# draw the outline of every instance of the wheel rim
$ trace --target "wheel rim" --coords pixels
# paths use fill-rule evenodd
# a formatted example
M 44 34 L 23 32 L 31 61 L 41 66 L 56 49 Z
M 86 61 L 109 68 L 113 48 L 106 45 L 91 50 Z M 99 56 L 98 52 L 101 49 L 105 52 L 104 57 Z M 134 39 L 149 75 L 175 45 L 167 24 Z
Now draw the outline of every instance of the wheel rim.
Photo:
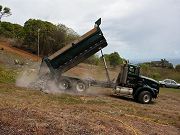
M 70 86 L 68 81 L 64 80 L 62 80 L 61 82 L 60 80 L 59 87 L 61 90 L 67 90 L 69 87 Z
M 148 103 L 150 100 L 150 96 L 148 95 L 144 95 L 143 99 L 145 103 Z
M 86 85 L 82 82 L 78 82 L 76 86 L 76 90 L 79 92 L 84 92 L 86 89 Z

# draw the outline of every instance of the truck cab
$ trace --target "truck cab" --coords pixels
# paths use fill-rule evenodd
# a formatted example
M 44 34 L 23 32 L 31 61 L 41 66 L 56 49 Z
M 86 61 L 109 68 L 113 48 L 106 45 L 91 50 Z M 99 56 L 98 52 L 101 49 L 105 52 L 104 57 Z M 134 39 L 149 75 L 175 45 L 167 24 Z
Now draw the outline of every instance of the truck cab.
M 121 68 L 121 70 L 116 81 L 115 92 L 117 94 L 131 94 L 135 100 L 140 102 L 143 103 L 150 103 L 153 98 L 157 98 L 157 96 L 159 93 L 159 86 L 160 88 L 159 82 L 153 79 L 140 75 L 140 67 L 136 65 L 128 64 L 124 64 Z M 122 88 L 126 88 L 126 90 L 124 89 Z

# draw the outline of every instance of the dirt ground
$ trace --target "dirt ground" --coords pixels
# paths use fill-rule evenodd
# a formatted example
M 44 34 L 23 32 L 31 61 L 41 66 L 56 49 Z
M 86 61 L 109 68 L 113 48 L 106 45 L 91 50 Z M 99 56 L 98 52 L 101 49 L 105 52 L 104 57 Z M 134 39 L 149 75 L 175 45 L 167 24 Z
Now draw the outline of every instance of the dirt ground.
M 0 84 L 0 132 L 2 135 L 13 134 L 74 134 L 80 135 L 79 134 L 85 135 L 102 134 L 142 135 L 180 135 L 180 108 L 179 104 L 180 100 L 180 93 L 178 90 L 168 89 L 162 89 L 159 98 L 151 104 L 145 105 L 134 102 L 131 98 L 114 96 L 110 95 L 109 90 L 104 90 L 104 94 L 94 95 L 81 95 L 59 94 L 46 94 L 42 92 L 23 88 L 15 87 L 14 85 Z M 92 89 L 92 91 L 98 91 L 98 89 Z
M 35 55 L 22 50 L 11 46 L 10 47 L 9 43 L 5 42 L 0 42 L 0 49 L 4 51 L 10 52 L 11 53 L 16 54 L 22 57 L 27 59 L 31 59 L 33 61 L 38 61 L 40 58 Z
M 67 94 L 61 93 L 47 94 L 43 92 L 26 88 L 21 88 L 14 85 L 16 84 L 4 84 L 0 83 L 0 135 L 32 135 L 36 134 L 41 135 L 47 134 L 72 135 L 92 135 L 96 134 L 101 135 L 109 135 L 107 134 L 116 135 L 180 135 L 180 108 L 179 104 L 180 100 L 180 91 L 176 89 L 161 89 L 158 99 L 151 104 L 145 105 L 134 102 L 132 98 L 112 96 L 111 89 L 94 88 L 92 87 L 88 90 L 88 94 L 84 95 Z M 81 64 L 65 74 L 80 77 L 90 77 L 102 80 L 105 80 L 105 71 L 101 68 L 94 66 L 89 66 Z M 20 51 L 10 47 L 4 47 L 6 44 L 2 47 L 9 53 L 14 53 L 18 55 L 18 57 L 27 57 Z M 111 78 L 116 78 L 117 71 L 110 71 Z M 6 64 L 6 63 L 0 59 L 0 63 Z M 9 61 L 13 64 L 13 60 Z M 1 44 L 0 49 L 2 46 L 2 42 Z

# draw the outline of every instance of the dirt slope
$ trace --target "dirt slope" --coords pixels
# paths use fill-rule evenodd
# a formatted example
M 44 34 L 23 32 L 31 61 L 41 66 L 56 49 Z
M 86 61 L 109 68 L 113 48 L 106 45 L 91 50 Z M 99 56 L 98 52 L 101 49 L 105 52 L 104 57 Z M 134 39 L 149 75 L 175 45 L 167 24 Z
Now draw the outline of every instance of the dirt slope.
M 0 42 L 0 49 L 2 49 L 2 47 L 5 51 L 16 54 L 22 57 L 27 59 L 31 59 L 33 61 L 37 61 L 38 59 L 39 58 L 35 55 L 22 50 L 14 47 L 12 47 L 6 42 Z

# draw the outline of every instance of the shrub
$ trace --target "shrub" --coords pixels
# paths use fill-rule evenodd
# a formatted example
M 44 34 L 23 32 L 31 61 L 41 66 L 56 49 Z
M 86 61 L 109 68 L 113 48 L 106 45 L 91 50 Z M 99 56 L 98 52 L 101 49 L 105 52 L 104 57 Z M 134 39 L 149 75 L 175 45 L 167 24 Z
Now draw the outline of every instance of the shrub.
M 175 69 L 178 71 L 180 71 L 180 64 L 176 65 Z

